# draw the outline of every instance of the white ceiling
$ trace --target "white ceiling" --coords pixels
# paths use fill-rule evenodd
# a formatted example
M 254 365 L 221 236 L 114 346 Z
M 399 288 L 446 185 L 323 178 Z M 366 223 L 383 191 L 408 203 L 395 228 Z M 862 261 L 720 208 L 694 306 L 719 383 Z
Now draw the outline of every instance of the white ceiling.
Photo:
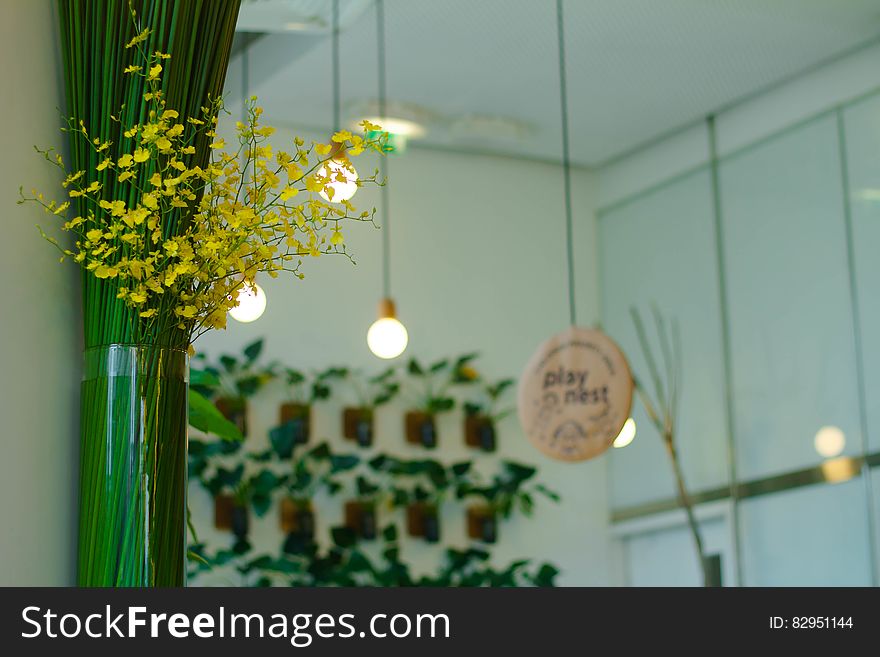
M 596 165 L 737 100 L 880 37 L 880 0 L 565 0 L 565 15 L 572 158 L 577 164 Z M 481 150 L 552 160 L 561 155 L 555 0 L 385 0 L 389 100 L 414 105 L 427 113 L 426 145 L 464 150 Z M 249 92 L 259 95 L 271 122 L 329 129 L 332 119 L 330 39 L 326 29 L 330 0 L 248 0 L 239 25 L 253 31 L 274 23 L 280 29 L 308 13 L 312 18 L 299 31 L 270 33 L 250 45 Z M 344 113 L 350 120 L 377 97 L 376 24 L 374 6 L 369 0 L 342 0 L 341 70 Z M 233 59 L 232 80 L 242 65 L 240 56 Z

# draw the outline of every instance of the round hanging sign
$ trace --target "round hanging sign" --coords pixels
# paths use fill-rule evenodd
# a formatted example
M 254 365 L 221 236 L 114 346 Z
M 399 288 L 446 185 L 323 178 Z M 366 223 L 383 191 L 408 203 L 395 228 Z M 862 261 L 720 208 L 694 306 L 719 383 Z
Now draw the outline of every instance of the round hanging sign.
M 518 398 L 518 411 L 521 423 L 531 442 L 549 457 L 565 461 L 582 461 L 598 456 L 610 447 L 628 418 L 632 406 L 633 379 L 627 362 L 621 350 L 608 336 L 596 329 L 572 327 L 554 336 L 543 343 L 529 361 L 520 379 Z

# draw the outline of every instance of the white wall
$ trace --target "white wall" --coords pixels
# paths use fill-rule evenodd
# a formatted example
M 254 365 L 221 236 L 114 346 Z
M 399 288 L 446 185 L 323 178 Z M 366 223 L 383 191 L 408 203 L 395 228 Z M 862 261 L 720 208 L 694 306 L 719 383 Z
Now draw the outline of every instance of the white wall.
M 481 352 L 479 367 L 488 378 L 516 377 L 539 343 L 568 324 L 561 168 L 506 158 L 464 155 L 411 148 L 406 154 L 390 157 L 392 288 L 400 317 L 410 332 L 410 346 L 405 355 L 427 360 L 474 350 Z M 268 357 L 311 369 L 337 364 L 378 369 L 385 365 L 369 353 L 364 339 L 381 292 L 381 232 L 365 224 L 345 230 L 358 265 L 331 256 L 305 264 L 305 281 L 283 278 L 261 281 L 270 302 L 263 318 L 247 326 L 233 322 L 227 331 L 206 335 L 196 347 L 214 356 L 265 335 Z M 514 416 L 502 425 L 498 457 L 476 457 L 481 467 L 505 457 L 539 465 L 541 479 L 564 496 L 561 505 L 539 502 L 535 516 L 502 527 L 497 553 L 501 562 L 524 556 L 554 562 L 563 569 L 560 584 L 610 584 L 604 460 L 565 465 L 545 458 L 527 442 Z M 577 294 L 580 323 L 590 325 L 597 319 L 598 297 L 592 176 L 588 172 L 574 171 Z M 459 414 L 444 419 L 440 427 L 440 446 L 434 454 L 404 445 L 400 428 L 403 407 L 382 409 L 383 439 L 377 448 L 413 457 L 432 456 L 448 462 L 474 455 L 462 445 Z M 272 399 L 256 404 L 254 433 L 259 441 L 276 420 L 277 400 Z M 338 404 L 328 404 L 318 415 L 316 437 L 336 437 L 339 433 Z M 442 528 L 449 543 L 465 545 L 461 512 L 448 516 Z M 427 568 L 440 551 L 410 542 L 404 548 L 418 567 Z M 199 519 L 207 536 L 211 536 L 207 496 L 193 492 L 193 505 L 202 505 Z M 378 204 L 378 191 L 362 189 L 352 201 L 361 208 Z M 279 543 L 275 515 L 263 523 L 267 548 Z M 338 502 L 319 508 L 324 520 L 339 522 Z M 277 145 L 292 134 L 282 129 L 272 137 Z M 266 122 L 272 123 L 272 107 L 266 107 Z M 337 442 L 339 449 L 351 449 L 351 443 Z M 355 162 L 367 174 L 372 167 Z
M 60 265 L 52 247 L 41 239 L 34 225 L 38 222 L 51 223 L 38 208 L 16 205 L 19 185 L 54 192 L 58 182 L 51 167 L 34 152 L 33 145 L 62 145 L 64 136 L 57 130 L 62 99 L 53 2 L 3 2 L 0 6 L 0 85 L 4 90 L 0 121 L 4 127 L 3 156 L 0 160 L 0 204 L 4 219 L 4 233 L 0 243 L 0 277 L 5 283 L 0 290 L 0 365 L 3 373 L 0 406 L 3 457 L 0 466 L 0 585 L 71 585 L 74 581 L 78 423 L 77 416 L 80 343 L 79 291 L 76 272 L 70 264 Z
M 728 486 L 730 455 L 740 481 L 816 466 L 823 461 L 814 446 L 814 434 L 823 425 L 839 426 L 846 435 L 845 456 L 858 456 L 877 445 L 877 397 L 871 393 L 878 360 L 871 336 L 876 334 L 878 305 L 873 291 L 879 280 L 872 249 L 880 207 L 872 195 L 877 185 L 877 145 L 880 141 L 880 46 L 872 46 L 720 113 L 716 118 L 719 165 L 721 240 L 716 241 L 707 126 L 702 123 L 597 171 L 603 322 L 632 354 L 636 372 L 645 371 L 627 310 L 655 302 L 666 315 L 680 319 L 684 346 L 684 389 L 678 440 L 685 474 L 695 492 Z M 878 523 L 876 495 L 862 480 L 756 497 L 741 502 L 738 527 L 726 528 L 739 535 L 742 582 L 748 585 L 875 584 L 879 556 L 869 530 Z M 674 498 L 675 491 L 658 438 L 636 410 L 641 436 L 609 458 L 610 502 L 615 510 Z M 630 581 L 651 581 L 683 567 L 669 559 L 692 560 L 692 551 L 637 550 L 639 545 L 673 541 L 673 530 L 659 537 L 623 537 L 614 555 L 641 559 L 629 564 Z M 725 284 L 730 357 L 732 447 L 728 446 L 721 282 Z M 847 250 L 847 226 L 852 228 L 854 251 Z M 862 360 L 865 374 L 862 381 L 856 364 Z M 866 346 L 857 351 L 858 332 Z

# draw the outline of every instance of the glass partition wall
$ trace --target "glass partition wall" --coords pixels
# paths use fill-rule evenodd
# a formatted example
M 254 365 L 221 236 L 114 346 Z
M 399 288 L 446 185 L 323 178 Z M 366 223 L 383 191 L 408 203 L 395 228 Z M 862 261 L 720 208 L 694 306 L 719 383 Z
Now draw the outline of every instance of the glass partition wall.
M 631 306 L 649 313 L 652 305 L 680 324 L 684 363 L 678 437 L 686 480 L 697 500 L 708 552 L 720 557 L 721 578 L 724 585 L 877 585 L 877 513 L 880 506 L 880 341 L 880 257 L 880 95 L 876 94 L 816 116 L 717 160 L 717 169 L 705 164 L 600 211 L 603 325 L 628 351 L 635 373 L 646 372 L 630 314 Z M 628 584 L 699 584 L 696 561 L 682 515 L 676 510 L 675 489 L 663 446 L 637 404 L 634 416 L 640 431 L 634 443 L 610 454 L 609 473 L 612 514 Z

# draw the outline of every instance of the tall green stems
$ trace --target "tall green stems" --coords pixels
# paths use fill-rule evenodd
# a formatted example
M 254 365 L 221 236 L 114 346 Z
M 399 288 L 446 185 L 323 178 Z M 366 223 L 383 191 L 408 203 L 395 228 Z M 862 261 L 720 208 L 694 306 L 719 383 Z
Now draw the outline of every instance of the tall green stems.
M 190 334 L 172 323 L 170 330 L 155 329 L 168 323 L 146 323 L 121 299 L 114 279 L 101 279 L 83 270 L 83 307 L 86 370 L 82 388 L 82 432 L 80 525 L 78 578 L 81 585 L 122 586 L 172 586 L 184 583 L 187 396 L 186 355 Z M 222 93 L 240 0 L 58 0 L 68 116 L 73 117 L 72 128 L 81 125 L 89 134 L 111 142 L 108 152 L 100 154 L 78 135 L 71 133 L 69 159 L 73 170 L 83 170 L 86 181 L 102 185 L 105 198 L 124 200 L 132 208 L 138 188 L 143 189 L 154 172 L 149 165 L 139 171 L 136 185 L 122 184 L 109 169 L 98 171 L 99 158 L 110 157 L 115 160 L 134 149 L 134 137 L 124 135 L 127 126 L 145 121 L 147 110 L 145 77 L 123 74 L 135 53 L 125 45 L 146 28 L 150 29 L 144 51 L 170 54 L 162 91 L 168 107 L 193 118 Z M 198 200 L 187 207 L 160 216 L 160 227 L 164 240 L 185 232 Z M 86 230 L 109 225 L 107 215 L 81 201 L 71 209 L 86 219 Z M 210 136 L 200 132 L 186 166 L 208 166 Z
M 88 350 L 85 355 L 85 372 L 82 388 L 81 492 L 78 569 L 80 586 L 180 586 L 184 584 L 186 512 L 186 481 L 188 358 L 185 351 L 145 347 L 113 345 Z
M 147 165 L 140 170 L 136 185 L 120 183 L 112 170 L 95 171 L 101 157 L 110 156 L 114 159 L 133 151 L 136 137 L 125 137 L 126 126 L 145 121 L 147 109 L 143 94 L 148 91 L 144 77 L 123 74 L 126 67 L 138 63 L 136 49 L 126 49 L 126 44 L 145 27 L 152 31 L 143 46 L 146 52 L 160 51 L 171 55 L 162 90 L 168 107 L 176 109 L 181 116 L 200 117 L 200 109 L 222 94 L 240 1 L 234 0 L 58 0 L 68 115 L 81 122 L 91 135 L 113 142 L 108 153 L 97 153 L 83 138 L 71 133 L 69 158 L 73 170 L 84 170 L 87 182 L 100 182 L 107 198 L 123 199 L 132 208 L 138 188 L 144 189 L 154 171 Z M 151 344 L 187 348 L 189 336 L 184 330 L 159 331 L 149 328 L 157 324 L 145 322 L 118 297 L 116 282 L 110 279 L 100 279 L 83 270 L 83 307 L 85 347 L 113 344 Z M 191 209 L 180 209 L 161 217 L 163 236 L 167 238 L 184 232 L 191 221 Z M 200 132 L 188 166 L 208 166 L 210 137 Z M 107 217 L 100 211 L 86 228 L 105 228 Z M 88 217 L 89 206 L 83 200 L 72 208 L 81 216 Z M 198 207 L 198 200 L 189 207 Z
M 681 381 L 681 348 L 678 327 L 674 321 L 669 331 L 661 314 L 654 308 L 653 313 L 660 350 L 660 359 L 656 358 L 649 342 L 641 315 L 633 308 L 631 314 L 641 348 L 647 364 L 654 395 L 653 400 L 642 382 L 636 379 L 636 391 L 652 423 L 660 435 L 672 466 L 679 502 L 684 509 L 703 578 L 704 586 L 709 586 L 712 581 L 712 574 L 706 557 L 700 529 L 695 514 L 692 500 L 686 487 L 675 441 L 676 424 Z

